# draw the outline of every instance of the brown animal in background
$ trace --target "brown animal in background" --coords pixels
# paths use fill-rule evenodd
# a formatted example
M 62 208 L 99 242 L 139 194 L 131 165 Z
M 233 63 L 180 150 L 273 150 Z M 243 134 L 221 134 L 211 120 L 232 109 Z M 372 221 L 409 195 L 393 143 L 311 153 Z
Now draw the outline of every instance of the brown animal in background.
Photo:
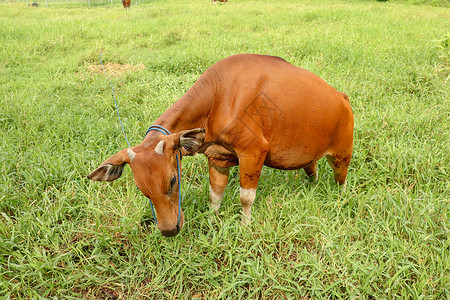
M 184 216 L 178 204 L 178 195 L 176 154 L 191 155 L 202 152 L 209 160 L 210 199 L 213 209 L 218 210 L 227 184 L 230 167 L 239 165 L 240 181 L 240 200 L 243 207 L 242 224 L 250 223 L 252 205 L 263 165 L 283 170 L 304 169 L 307 175 L 317 178 L 316 162 L 325 155 L 337 181 L 341 186 L 345 181 L 352 154 L 353 142 L 353 113 L 347 97 L 310 72 L 292 65 L 280 58 L 260 55 L 242 54 L 229 57 L 218 62 L 205 71 L 189 90 L 153 123 L 167 128 L 172 134 L 167 136 L 151 130 L 140 145 L 120 151 L 106 160 L 88 176 L 92 180 L 111 181 L 121 176 L 125 163 L 131 166 L 136 184 L 143 194 L 152 200 L 158 216 L 158 226 L 164 236 L 175 236 L 184 225 Z
M 126 9 L 129 9 L 130 8 L 130 4 L 131 0 L 122 0 L 123 7 Z
M 213 0 L 213 4 L 216 4 L 216 2 L 222 2 L 226 3 L 229 1 L 227 0 Z

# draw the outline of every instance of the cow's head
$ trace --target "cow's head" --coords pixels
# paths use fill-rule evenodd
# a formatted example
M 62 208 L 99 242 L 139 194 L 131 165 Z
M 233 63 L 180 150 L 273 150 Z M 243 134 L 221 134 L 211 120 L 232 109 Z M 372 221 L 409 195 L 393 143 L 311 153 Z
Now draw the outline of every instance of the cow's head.
M 178 197 L 179 191 L 178 186 L 177 161 L 176 156 L 180 150 L 185 155 L 195 155 L 203 145 L 205 134 L 204 129 L 194 129 L 165 136 L 161 134 L 153 134 L 148 136 L 141 144 L 131 148 L 123 149 L 103 162 L 98 168 L 88 175 L 89 179 L 97 181 L 113 181 L 120 177 L 123 171 L 125 164 L 129 164 L 133 172 L 135 182 L 137 186 L 146 197 L 150 198 L 155 208 L 157 216 L 158 226 L 162 234 L 167 237 L 175 236 L 184 225 L 184 215 L 178 203 Z M 177 223 L 180 210 L 180 219 Z

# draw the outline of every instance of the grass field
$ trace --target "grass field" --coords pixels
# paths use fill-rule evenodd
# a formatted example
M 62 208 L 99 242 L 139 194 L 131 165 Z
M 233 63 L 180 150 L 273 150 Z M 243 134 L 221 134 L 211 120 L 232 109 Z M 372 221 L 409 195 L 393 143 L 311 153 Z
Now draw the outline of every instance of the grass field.
M 450 112 L 449 89 L 450 61 L 449 43 L 450 13 L 448 6 L 433 6 L 371 1 L 343 1 L 232 0 L 226 5 L 212 5 L 208 0 L 143 2 L 127 11 L 106 1 L 87 8 L 86 3 L 53 2 L 49 7 L 28 8 L 25 2 L 0 3 L 0 177 L 0 297 L 15 299 L 144 299 L 149 298 L 228 299 L 450 299 L 449 265 Z M 206 68 L 226 56 L 238 53 L 259 53 L 279 56 L 314 73 L 349 96 L 355 116 L 354 151 L 346 192 L 340 191 L 325 160 L 319 162 L 319 182 L 311 183 L 302 171 L 263 170 L 253 211 L 253 224 L 248 228 L 240 228 L 238 168 L 233 169 L 219 217 L 209 211 L 206 159 L 200 155 L 183 159 L 183 206 L 187 224 L 176 238 L 165 239 L 154 225 L 145 221 L 150 218 L 149 203 L 134 185 L 129 167 L 118 181 L 108 184 L 88 181 L 85 176 L 109 156 L 127 146 L 120 129 L 108 80 L 100 71 L 99 52 L 114 85 L 124 127 L 131 144 L 139 144 L 148 126 L 189 88 Z

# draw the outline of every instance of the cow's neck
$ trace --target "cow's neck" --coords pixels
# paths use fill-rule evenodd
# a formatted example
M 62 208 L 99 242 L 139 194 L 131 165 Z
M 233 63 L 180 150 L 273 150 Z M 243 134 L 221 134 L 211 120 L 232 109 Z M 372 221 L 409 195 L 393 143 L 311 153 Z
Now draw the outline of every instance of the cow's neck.
M 211 84 L 212 80 L 211 76 L 206 76 L 209 74 L 203 74 L 199 79 L 185 94 L 154 122 L 154 124 L 162 126 L 172 133 L 181 132 L 179 131 L 197 128 L 205 128 L 209 117 L 214 97 L 214 85 Z

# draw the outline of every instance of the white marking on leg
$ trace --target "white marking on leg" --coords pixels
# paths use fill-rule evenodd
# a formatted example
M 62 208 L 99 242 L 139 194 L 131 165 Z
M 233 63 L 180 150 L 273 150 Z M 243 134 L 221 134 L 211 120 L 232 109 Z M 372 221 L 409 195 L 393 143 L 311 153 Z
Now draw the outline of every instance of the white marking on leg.
M 211 205 L 212 209 L 216 212 L 218 211 L 221 205 L 221 202 L 223 197 L 223 193 L 221 194 L 214 192 L 210 184 L 209 187 L 210 197 Z
M 249 189 L 245 189 L 241 187 L 240 190 L 240 199 L 243 209 L 243 213 L 241 221 L 242 225 L 246 225 L 250 224 L 251 220 L 251 210 L 256 194 L 256 189 L 254 188 Z
M 342 186 L 341 190 L 343 191 L 341 192 L 345 192 L 347 184 L 347 180 L 345 180 L 343 185 Z

